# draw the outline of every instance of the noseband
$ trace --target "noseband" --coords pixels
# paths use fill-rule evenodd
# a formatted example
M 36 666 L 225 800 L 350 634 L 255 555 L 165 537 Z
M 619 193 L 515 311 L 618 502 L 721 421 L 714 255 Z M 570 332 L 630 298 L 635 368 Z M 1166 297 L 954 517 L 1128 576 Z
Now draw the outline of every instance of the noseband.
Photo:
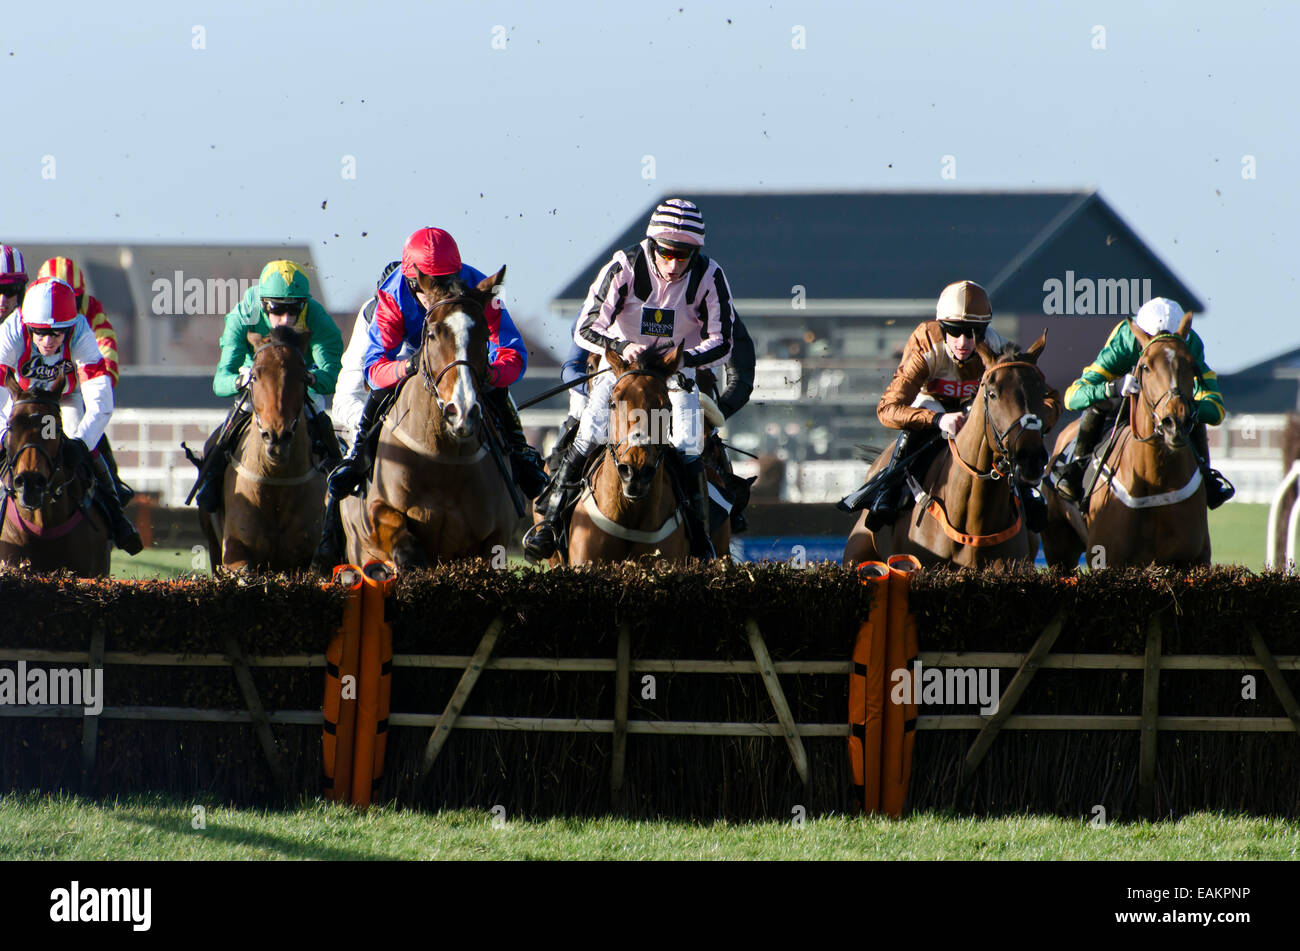
M 427 332 L 421 342 L 420 378 L 424 387 L 434 400 L 440 414 L 445 418 L 445 408 L 448 402 L 441 397 L 438 388 L 444 376 L 455 367 L 463 366 L 468 370 L 475 387 L 475 405 L 478 405 L 478 395 L 482 388 L 480 377 L 475 368 L 469 360 L 455 359 L 442 366 L 435 376 L 431 374 L 423 355 L 424 344 L 429 338 Z M 426 313 L 426 319 L 436 308 L 454 303 L 473 302 L 469 296 L 461 294 L 438 300 Z
M 1131 395 L 1129 399 L 1130 418 L 1129 427 L 1135 441 L 1142 443 L 1150 443 L 1162 438 L 1160 426 L 1160 409 L 1167 400 L 1174 397 L 1180 397 L 1187 401 L 1189 406 L 1193 405 L 1192 397 L 1182 391 L 1176 381 L 1153 405 L 1147 396 L 1143 382 L 1143 375 L 1148 368 L 1141 362 L 1148 348 L 1159 339 L 1172 339 L 1182 342 L 1182 338 L 1174 334 L 1164 333 L 1151 338 L 1139 355 L 1135 376 L 1139 387 L 1139 393 Z M 1146 437 L 1136 437 L 1134 425 L 1134 412 L 1139 399 L 1145 407 L 1149 409 L 1155 424 L 1152 434 Z M 1190 418 L 1177 424 L 1178 434 L 1184 439 L 1188 438 L 1191 427 Z
M 6 457 L 0 471 L 0 487 L 5 495 L 17 502 L 17 490 L 13 482 L 15 475 L 14 466 L 23 453 L 30 451 L 36 452 L 45 462 L 49 469 L 49 485 L 42 491 L 36 508 L 42 508 L 46 502 L 57 500 L 75 477 L 75 472 L 70 474 L 60 482 L 54 483 L 54 477 L 59 470 L 54 458 L 38 441 L 27 441 L 11 454 L 6 453 Z M 59 408 L 57 403 L 37 397 L 28 397 L 13 401 L 13 408 L 26 405 L 43 405 L 58 414 Z M 60 428 L 58 442 L 60 448 L 65 437 Z
M 667 374 L 658 370 L 635 368 L 626 370 L 616 378 L 611 388 L 609 406 L 611 416 L 618 402 L 613 396 L 621 381 L 628 377 L 641 376 L 648 376 L 667 382 Z M 631 436 L 630 431 L 624 438 L 615 443 L 607 443 L 607 450 L 616 465 L 625 464 L 624 460 L 620 459 L 617 451 Z M 662 464 L 664 456 L 661 447 L 655 458 L 654 469 L 657 470 Z
M 965 462 L 956 447 L 955 437 L 949 441 L 954 456 L 968 473 L 982 480 L 995 480 L 1009 477 L 1014 467 L 1013 456 L 1021 438 L 1028 431 L 1043 431 L 1043 420 L 1035 414 L 1025 413 L 1003 431 L 999 431 L 989 411 L 988 379 L 997 370 L 1018 366 L 1031 368 L 1045 383 L 1045 377 L 1036 365 L 1027 361 L 1006 361 L 989 366 L 982 375 L 980 389 L 982 393 L 986 431 L 985 440 L 993 445 L 995 454 L 989 471 L 980 472 Z M 1008 438 L 1015 432 L 1014 442 L 1008 444 Z M 988 438 L 991 430 L 992 438 Z
M 287 349 L 294 353 L 300 360 L 305 372 L 306 362 L 300 350 L 287 343 L 268 342 L 259 347 L 254 353 L 254 359 L 253 366 L 256 367 L 257 357 L 264 351 L 271 348 L 278 348 Z M 261 422 L 255 403 L 252 404 L 252 413 L 255 424 L 261 434 L 265 435 L 266 431 Z M 288 431 L 290 439 L 295 434 L 298 423 L 303 413 L 300 413 L 295 416 L 290 425 Z M 304 372 L 304 403 L 307 399 L 307 385 Z

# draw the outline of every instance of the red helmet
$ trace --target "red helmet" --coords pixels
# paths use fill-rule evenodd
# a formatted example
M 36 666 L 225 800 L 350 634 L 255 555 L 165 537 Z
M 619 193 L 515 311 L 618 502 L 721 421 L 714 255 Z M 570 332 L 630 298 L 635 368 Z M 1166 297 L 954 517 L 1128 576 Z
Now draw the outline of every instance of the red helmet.
M 415 232 L 407 239 L 403 252 L 401 264 L 403 277 L 414 279 L 419 272 L 429 276 L 441 276 L 455 274 L 461 269 L 462 263 L 458 246 L 450 234 L 440 229 L 428 227 Z
M 25 327 L 65 330 L 75 325 L 78 315 L 74 289 L 62 280 L 47 277 L 39 279 L 28 287 L 20 312 Z

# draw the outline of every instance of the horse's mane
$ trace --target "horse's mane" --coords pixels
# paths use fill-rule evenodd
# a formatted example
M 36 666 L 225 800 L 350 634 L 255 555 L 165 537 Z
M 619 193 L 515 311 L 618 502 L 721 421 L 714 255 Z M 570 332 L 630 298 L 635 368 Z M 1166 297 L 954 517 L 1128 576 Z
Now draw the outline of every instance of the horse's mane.
M 996 359 L 993 363 L 1015 362 L 1024 361 L 1033 362 L 1030 356 L 1015 343 L 1009 341 L 1004 343 L 1000 351 L 995 352 Z
M 643 351 L 633 363 L 629 364 L 629 368 L 667 373 L 667 358 L 673 347 L 655 347 Z

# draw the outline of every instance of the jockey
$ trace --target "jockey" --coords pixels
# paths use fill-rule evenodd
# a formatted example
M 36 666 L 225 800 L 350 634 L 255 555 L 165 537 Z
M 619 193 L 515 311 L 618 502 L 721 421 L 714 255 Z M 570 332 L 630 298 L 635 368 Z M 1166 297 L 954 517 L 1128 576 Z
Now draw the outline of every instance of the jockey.
M 961 281 L 945 286 L 936 305 L 936 319 L 921 323 L 907 340 L 902 360 L 877 406 L 878 420 L 887 427 L 902 430 L 888 464 L 861 488 L 837 504 L 843 512 L 869 508 L 865 526 L 874 532 L 894 522 L 898 514 L 912 504 L 913 498 L 906 479 L 907 472 L 922 478 L 943 443 L 934 437 L 953 439 L 967 420 L 968 407 L 979 388 L 986 367 L 977 351 L 981 340 L 997 353 L 1008 343 L 989 326 L 993 315 L 986 289 L 972 281 Z M 1046 505 L 1036 488 L 1020 482 L 1018 487 L 1028 529 L 1039 532 L 1045 523 Z M 1044 428 L 1049 430 L 1061 413 L 1059 396 L 1048 386 L 1046 401 L 1049 418 L 1044 420 Z
M 1151 336 L 1176 333 L 1185 312 L 1180 305 L 1166 298 L 1153 298 L 1142 305 L 1130 322 L 1127 318 L 1114 328 L 1096 359 L 1066 391 L 1065 402 L 1069 410 L 1083 410 L 1071 459 L 1061 467 L 1054 483 L 1059 495 L 1077 504 L 1083 496 L 1082 483 L 1088 462 L 1105 426 L 1118 412 L 1125 397 L 1141 390 L 1132 372 L 1143 348 L 1132 331 L 1132 323 Z M 1205 363 L 1203 342 L 1194 330 L 1189 330 L 1186 344 L 1196 364 L 1197 374 L 1193 397 L 1196 407 L 1196 422 L 1190 434 L 1206 488 L 1208 509 L 1215 509 L 1232 497 L 1236 490 L 1220 473 L 1209 466 L 1207 425 L 1219 425 L 1226 415 L 1215 373 Z
M 373 319 L 368 321 L 367 340 L 362 359 L 362 380 L 370 388 L 357 423 L 353 444 L 339 466 L 331 473 L 323 534 L 316 560 L 322 564 L 337 559 L 342 535 L 337 506 L 343 499 L 360 490 L 373 465 L 371 444 L 379 433 L 376 424 L 396 394 L 401 381 L 418 372 L 416 356 L 421 345 L 426 314 L 453 278 L 475 287 L 486 278 L 482 272 L 463 262 L 455 239 L 443 229 L 425 227 L 411 234 L 405 243 L 399 269 L 387 269 L 375 293 Z M 525 375 L 528 352 L 506 308 L 494 300 L 485 309 L 489 338 L 485 399 L 502 427 L 514 479 L 528 499 L 535 498 L 545 486 L 546 478 L 539 455 L 527 442 L 508 388 Z
M 369 333 L 378 302 L 377 296 L 372 296 L 359 308 L 347 346 L 343 354 L 341 367 L 332 404 L 331 415 L 335 422 L 347 433 L 346 444 L 351 445 L 354 441 L 370 390 L 365 380 L 364 365 L 364 356 L 369 343 Z M 385 267 L 377 284 L 377 289 L 392 272 L 400 267 L 400 261 L 392 261 Z
M 64 385 L 60 396 L 68 396 L 79 405 L 78 422 L 65 441 L 74 469 L 86 462 L 94 474 L 98 489 L 95 494 L 108 517 L 116 545 L 134 556 L 144 545 L 132 524 L 124 515 L 112 476 L 102 455 L 91 448 L 99 445 L 114 406 L 109 367 L 84 316 L 78 314 L 74 289 L 62 280 L 44 277 L 32 283 L 15 318 L 6 320 L 0 330 L 0 380 L 12 375 L 24 389 L 50 389 L 61 376 Z M 5 390 L 0 391 L 0 417 L 6 427 L 10 409 L 10 394 Z
M 7 245 L 0 245 L 0 321 L 5 320 L 11 312 L 17 310 L 21 303 L 28 281 L 23 254 L 15 248 Z
M 262 270 L 257 286 L 250 287 L 238 305 L 226 317 L 220 343 L 221 355 L 213 381 L 213 392 L 220 397 L 235 397 L 249 382 L 255 351 L 250 335 L 267 336 L 275 326 L 287 326 L 310 337 L 309 386 L 305 408 L 315 453 L 333 464 L 340 458 L 340 446 L 331 421 L 323 407 L 323 397 L 334 393 L 343 346 L 341 333 L 324 307 L 311 296 L 309 279 L 300 266 L 289 260 L 270 261 Z M 204 473 L 198 491 L 198 506 L 212 513 L 220 507 L 227 455 L 253 410 L 249 407 L 240 409 L 232 425 L 219 428 L 205 442 L 203 459 L 214 458 L 210 467 Z M 218 446 L 218 437 L 224 428 L 228 437 Z
M 119 377 L 119 365 L 116 333 L 101 304 L 94 296 L 87 294 L 83 271 L 69 258 L 60 256 L 45 260 L 38 272 L 38 278 L 55 278 L 69 284 L 75 292 L 78 312 L 85 318 L 94 335 L 96 343 L 105 361 L 111 385 L 115 390 Z M 134 491 L 120 479 L 114 455 L 106 435 L 101 438 L 96 450 L 105 460 L 113 476 L 119 497 L 124 507 L 134 495 Z M 64 418 L 66 428 L 75 428 L 75 418 L 69 416 Z M 76 407 L 67 407 L 75 412 Z
M 695 333 L 700 341 L 686 350 L 681 370 L 668 381 L 672 411 L 672 445 L 681 458 L 687 503 L 684 507 L 693 556 L 714 557 L 708 530 L 708 498 L 701 457 L 703 446 L 702 412 L 694 380 L 696 370 L 723 361 L 731 349 L 732 321 L 731 296 L 725 274 L 717 264 L 702 253 L 706 226 L 697 208 L 691 201 L 673 199 L 662 202 L 651 216 L 644 241 L 616 253 L 591 285 L 573 340 L 586 350 L 602 355 L 602 368 L 608 368 L 605 351 L 612 348 L 630 363 L 648 349 L 687 343 Z M 543 520 L 529 530 L 524 539 L 524 552 L 537 561 L 551 556 L 558 546 L 557 523 L 581 491 L 581 477 L 588 454 L 605 441 L 609 418 L 609 398 L 616 380 L 613 373 L 605 373 L 591 380 L 590 392 L 573 445 L 567 449 L 555 475 Z

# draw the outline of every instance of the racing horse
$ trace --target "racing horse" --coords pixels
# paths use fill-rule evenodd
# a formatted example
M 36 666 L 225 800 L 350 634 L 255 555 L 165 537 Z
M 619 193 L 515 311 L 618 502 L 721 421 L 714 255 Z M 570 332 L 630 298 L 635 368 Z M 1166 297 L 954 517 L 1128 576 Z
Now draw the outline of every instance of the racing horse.
M 965 567 L 1004 567 L 1013 562 L 1032 562 L 1037 552 L 1038 538 L 1026 528 L 1013 480 L 1038 485 L 1048 460 L 1042 434 L 1055 423 L 1057 414 L 1048 402 L 1048 384 L 1036 364 L 1046 344 L 1045 334 L 1022 353 L 1009 344 L 1000 355 L 982 341 L 977 351 L 985 368 L 966 420 L 956 437 L 947 441 L 948 450 L 935 457 L 919 486 L 924 493 L 915 508 L 899 515 L 895 523 L 877 534 L 866 528 L 864 511 L 848 538 L 842 563 L 850 568 L 866 561 L 882 561 L 892 554 L 913 554 L 924 564 L 950 563 Z M 868 471 L 868 479 L 888 462 L 890 451 L 879 456 Z
M 81 577 L 107 577 L 110 568 L 111 538 L 107 519 L 97 506 L 90 505 L 95 479 L 85 464 L 73 471 L 68 465 L 58 397 L 65 381 L 62 370 L 49 389 L 23 390 L 11 374 L 5 384 L 13 398 L 5 443 L 5 459 L 0 474 L 0 563 L 15 565 L 25 562 L 40 572 L 69 569 Z
M 251 420 L 233 445 L 222 488 L 223 505 L 217 513 L 200 512 L 212 568 L 290 571 L 308 568 L 321 530 L 326 475 L 313 463 L 311 438 L 306 420 L 307 389 L 311 379 L 305 358 L 306 338 L 289 327 L 273 327 L 269 335 L 249 335 L 255 348 L 247 394 L 252 407 Z
M 1052 491 L 1048 493 L 1048 523 L 1042 538 L 1045 556 L 1051 566 L 1074 567 L 1086 547 L 1095 567 L 1210 564 L 1211 552 L 1206 492 L 1189 434 L 1197 419 L 1193 397 L 1197 366 L 1185 342 L 1191 328 L 1192 314 L 1185 314 L 1175 334 L 1149 335 L 1130 321 L 1130 326 L 1142 349 L 1133 372 L 1141 389 L 1127 399 L 1128 424 L 1115 439 L 1086 502 L 1086 515 Z M 1054 447 L 1053 462 L 1065 451 L 1077 432 L 1077 422 L 1062 430 Z
M 453 278 L 426 313 L 420 347 L 414 357 L 419 371 L 404 380 L 380 432 L 373 478 L 364 499 L 352 495 L 340 504 L 348 561 L 358 565 L 375 558 L 392 560 L 400 569 L 416 568 L 443 559 L 496 556 L 514 535 L 519 519 L 503 474 L 501 443 L 479 398 L 487 375 L 489 332 L 485 308 L 498 305 L 492 296 L 505 275 L 505 266 L 473 287 Z
M 568 561 L 571 565 L 632 559 L 647 556 L 683 562 L 690 553 L 686 530 L 664 465 L 666 453 L 674 451 L 668 443 L 672 415 L 667 379 L 678 370 L 683 356 L 682 344 L 667 350 L 647 350 L 630 364 L 612 350 L 606 350 L 606 359 L 617 379 L 610 394 L 609 435 L 574 509 L 568 532 Z

